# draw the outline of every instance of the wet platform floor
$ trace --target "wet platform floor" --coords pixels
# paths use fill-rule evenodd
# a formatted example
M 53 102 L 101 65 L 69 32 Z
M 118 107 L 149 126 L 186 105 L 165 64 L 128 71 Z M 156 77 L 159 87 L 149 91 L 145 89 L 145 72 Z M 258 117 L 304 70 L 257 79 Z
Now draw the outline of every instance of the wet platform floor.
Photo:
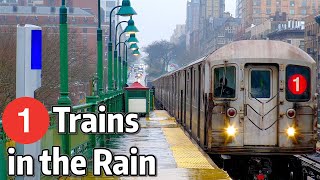
M 141 118 L 140 121 L 141 129 L 139 133 L 132 135 L 119 135 L 110 137 L 106 147 L 114 153 L 114 155 L 129 155 L 129 149 L 134 146 L 139 149 L 139 154 L 144 154 L 146 155 L 151 154 L 155 156 L 157 160 L 157 177 L 97 177 L 90 175 L 86 177 L 78 178 L 69 177 L 60 179 L 76 180 L 81 179 L 87 180 L 104 179 L 153 179 L 176 180 L 194 179 L 197 180 L 220 180 L 231 179 L 226 172 L 218 168 L 210 159 L 206 154 L 202 152 L 198 146 L 193 143 L 184 133 L 182 129 L 176 124 L 175 120 L 168 115 L 166 111 L 155 111 L 150 114 L 150 118 Z

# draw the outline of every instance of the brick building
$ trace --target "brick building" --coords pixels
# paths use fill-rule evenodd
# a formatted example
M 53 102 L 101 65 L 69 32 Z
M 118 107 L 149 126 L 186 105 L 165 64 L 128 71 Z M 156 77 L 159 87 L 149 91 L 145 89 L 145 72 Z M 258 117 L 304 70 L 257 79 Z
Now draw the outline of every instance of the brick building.
M 305 20 L 305 32 L 304 36 L 305 44 L 305 51 L 317 61 L 319 65 L 320 55 L 320 45 L 319 47 L 320 39 L 320 28 L 319 26 L 316 22 L 314 18 L 314 16 L 308 16 Z M 319 72 L 320 74 L 320 70 L 319 68 Z
M 271 40 L 276 40 L 286 42 L 302 49 L 303 51 L 304 49 L 304 43 L 305 45 L 304 38 L 304 29 L 285 29 L 277 31 L 276 31 L 269 34 L 266 36 Z
M 207 28 L 206 38 L 202 41 L 201 52 L 203 54 L 207 54 L 207 53 L 220 48 L 227 44 L 228 44 L 234 41 L 236 37 L 235 38 L 235 33 L 237 28 L 240 24 L 241 23 L 241 19 L 232 17 L 229 13 L 224 13 L 224 16 L 220 18 L 214 18 Z
M 237 17 L 242 18 L 242 22 L 245 27 L 249 27 L 253 24 L 256 25 L 260 24 L 266 20 L 271 16 L 275 15 L 276 12 L 283 13 L 287 13 L 287 20 L 301 20 L 309 15 L 315 15 L 319 12 L 320 4 L 318 0 L 238 0 L 236 9 Z

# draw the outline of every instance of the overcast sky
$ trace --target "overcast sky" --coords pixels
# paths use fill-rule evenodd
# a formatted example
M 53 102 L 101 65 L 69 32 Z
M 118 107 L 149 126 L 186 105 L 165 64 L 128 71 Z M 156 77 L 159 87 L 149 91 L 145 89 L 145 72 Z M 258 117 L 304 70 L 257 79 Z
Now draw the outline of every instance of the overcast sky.
M 140 32 L 136 35 L 140 42 L 138 46 L 143 47 L 155 41 L 163 39 L 169 40 L 177 24 L 185 24 L 186 18 L 186 8 L 187 0 L 131 0 L 131 4 L 137 12 L 138 14 L 133 17 L 136 25 Z M 226 0 L 226 11 L 230 12 L 233 16 L 235 13 L 235 0 Z

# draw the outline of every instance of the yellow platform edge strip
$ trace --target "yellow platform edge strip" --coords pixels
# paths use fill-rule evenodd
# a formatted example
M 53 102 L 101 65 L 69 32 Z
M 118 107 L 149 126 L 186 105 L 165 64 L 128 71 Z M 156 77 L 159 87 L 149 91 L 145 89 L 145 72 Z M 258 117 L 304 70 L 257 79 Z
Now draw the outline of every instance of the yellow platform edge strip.
M 202 169 L 216 169 L 210 163 L 205 156 L 201 153 L 196 145 L 192 143 L 192 142 L 184 133 L 182 129 L 178 128 L 162 128 L 164 134 L 166 138 L 172 152 L 178 168 Z

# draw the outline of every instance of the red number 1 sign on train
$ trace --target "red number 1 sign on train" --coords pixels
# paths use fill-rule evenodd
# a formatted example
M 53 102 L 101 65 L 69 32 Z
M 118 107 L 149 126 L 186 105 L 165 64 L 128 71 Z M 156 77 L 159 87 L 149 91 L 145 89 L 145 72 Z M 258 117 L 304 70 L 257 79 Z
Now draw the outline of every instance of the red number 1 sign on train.
M 295 95 L 300 95 L 304 93 L 306 91 L 307 87 L 307 81 L 305 77 L 303 75 L 299 74 L 295 74 L 291 76 L 288 81 L 288 87 L 291 93 Z

